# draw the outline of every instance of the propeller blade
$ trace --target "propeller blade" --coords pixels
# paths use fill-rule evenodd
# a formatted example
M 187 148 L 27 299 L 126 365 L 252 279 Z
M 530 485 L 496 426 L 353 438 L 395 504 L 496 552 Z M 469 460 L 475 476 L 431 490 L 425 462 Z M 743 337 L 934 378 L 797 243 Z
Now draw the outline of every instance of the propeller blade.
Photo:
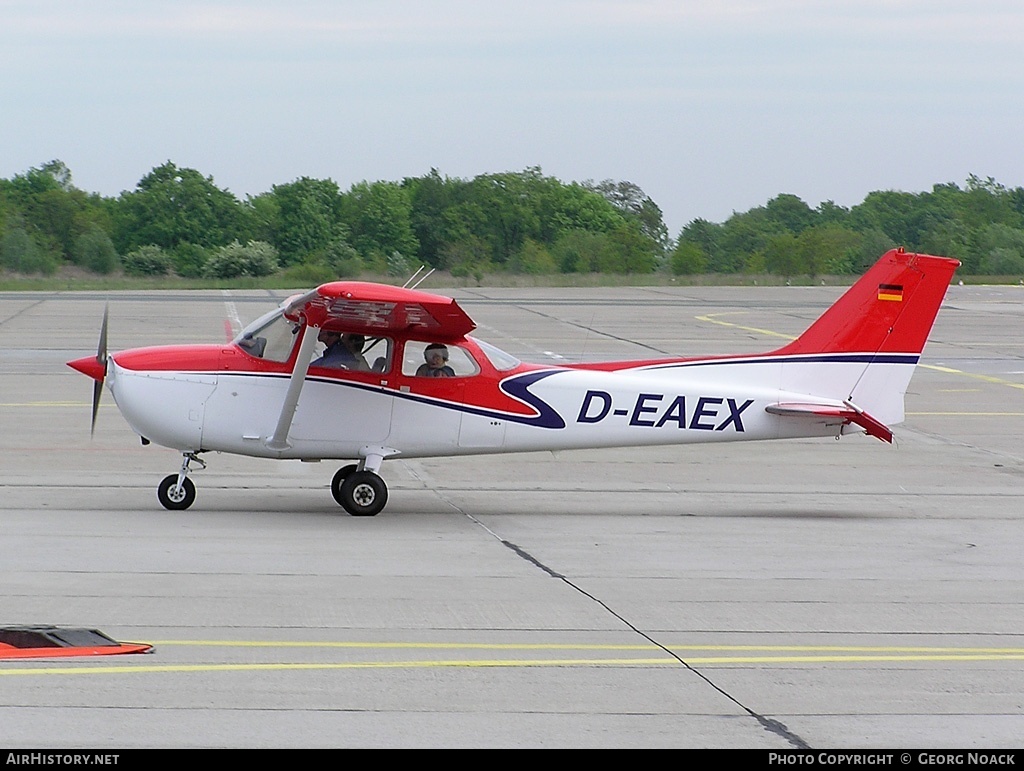
M 91 420 L 91 428 L 90 435 L 93 436 L 95 431 L 95 427 L 103 384 L 102 380 L 96 380 L 93 385 L 92 415 Z
M 107 336 L 109 309 L 109 302 L 105 307 L 101 328 L 97 352 L 97 361 L 105 366 L 107 359 Z
M 107 364 L 107 343 L 108 329 L 109 303 L 106 303 L 100 333 L 97 350 L 96 361 L 102 366 L 103 374 L 100 378 L 96 379 L 93 385 L 92 414 L 91 417 L 91 427 L 90 436 L 94 435 L 96 422 Z

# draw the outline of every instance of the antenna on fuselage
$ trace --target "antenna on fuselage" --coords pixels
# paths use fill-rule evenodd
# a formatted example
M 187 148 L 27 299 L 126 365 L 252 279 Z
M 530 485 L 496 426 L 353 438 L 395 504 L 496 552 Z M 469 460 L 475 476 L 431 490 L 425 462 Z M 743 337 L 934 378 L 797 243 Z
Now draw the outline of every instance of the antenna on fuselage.
M 424 265 L 421 265 L 416 271 L 405 283 L 402 288 L 408 288 L 413 281 L 425 267 Z
M 410 287 L 409 285 L 416 279 L 420 272 L 424 270 L 425 266 L 421 265 L 417 270 L 403 286 L 405 288 L 415 289 L 434 272 L 435 268 L 432 268 L 425 273 L 418 281 Z

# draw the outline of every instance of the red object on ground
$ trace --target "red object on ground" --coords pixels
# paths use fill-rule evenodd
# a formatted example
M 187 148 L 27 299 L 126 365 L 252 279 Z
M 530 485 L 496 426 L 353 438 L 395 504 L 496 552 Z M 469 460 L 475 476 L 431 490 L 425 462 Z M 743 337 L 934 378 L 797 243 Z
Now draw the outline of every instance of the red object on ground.
M 141 643 L 119 643 L 98 630 L 37 626 L 0 628 L 0 659 L 45 658 L 57 658 L 142 653 L 152 652 L 153 645 Z

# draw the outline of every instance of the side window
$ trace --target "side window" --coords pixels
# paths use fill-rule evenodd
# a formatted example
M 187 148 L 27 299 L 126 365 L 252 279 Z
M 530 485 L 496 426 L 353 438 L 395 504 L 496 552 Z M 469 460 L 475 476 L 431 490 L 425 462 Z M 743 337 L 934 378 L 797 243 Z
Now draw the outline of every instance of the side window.
M 464 348 L 456 345 L 449 345 L 425 341 L 408 341 L 405 345 L 402 366 L 402 373 L 407 376 L 430 377 L 465 377 L 477 374 L 479 369 L 474 359 Z
M 391 339 L 383 337 L 368 337 L 363 351 L 363 355 L 372 372 L 383 373 L 389 373 L 392 365 L 393 347 Z
M 322 328 L 318 333 L 314 359 L 310 362 L 310 366 L 361 372 L 385 373 L 390 372 L 393 348 L 391 338 L 365 335 L 361 333 L 331 328 Z

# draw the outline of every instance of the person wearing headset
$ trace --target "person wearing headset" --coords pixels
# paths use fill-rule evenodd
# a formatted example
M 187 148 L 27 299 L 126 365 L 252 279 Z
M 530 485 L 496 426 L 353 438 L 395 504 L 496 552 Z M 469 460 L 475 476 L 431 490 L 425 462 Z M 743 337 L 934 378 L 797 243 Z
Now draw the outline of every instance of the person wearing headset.
M 434 343 L 427 346 L 424 352 L 425 363 L 419 366 L 416 372 L 416 376 L 423 377 L 455 377 L 455 371 L 448 365 L 449 353 L 447 348 L 444 344 Z

